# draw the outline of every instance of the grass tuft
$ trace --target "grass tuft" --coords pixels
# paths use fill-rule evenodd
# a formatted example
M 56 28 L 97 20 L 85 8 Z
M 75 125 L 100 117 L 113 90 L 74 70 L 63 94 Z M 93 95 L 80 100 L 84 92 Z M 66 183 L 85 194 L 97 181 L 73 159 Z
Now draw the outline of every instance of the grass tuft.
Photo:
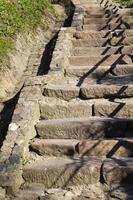
M 45 22 L 41 20 L 46 11 L 56 14 L 53 7 L 49 0 L 0 0 L 0 58 L 8 54 L 14 47 L 14 40 L 16 35 L 21 32 L 26 32 L 34 30 L 37 26 L 43 23 L 47 23 L 45 20 Z
M 123 6 L 129 8 L 133 8 L 133 0 L 118 0 L 119 3 Z

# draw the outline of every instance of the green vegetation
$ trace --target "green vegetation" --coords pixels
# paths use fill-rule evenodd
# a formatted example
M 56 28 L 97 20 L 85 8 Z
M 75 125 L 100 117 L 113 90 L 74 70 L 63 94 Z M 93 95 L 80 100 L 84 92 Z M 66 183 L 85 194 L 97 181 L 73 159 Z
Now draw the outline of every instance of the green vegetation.
M 133 8 L 133 0 L 118 0 L 119 3 L 125 7 L 132 8 Z
M 46 11 L 50 12 L 55 13 L 54 9 L 49 1 L 50 0 L 0 0 L 0 58 L 4 56 L 14 48 L 14 40 L 17 33 L 22 32 L 27 32 L 33 30 L 39 25 L 43 23 L 44 26 L 48 25 L 47 24 L 45 20 L 44 22 L 44 19 L 42 23 L 42 18 Z

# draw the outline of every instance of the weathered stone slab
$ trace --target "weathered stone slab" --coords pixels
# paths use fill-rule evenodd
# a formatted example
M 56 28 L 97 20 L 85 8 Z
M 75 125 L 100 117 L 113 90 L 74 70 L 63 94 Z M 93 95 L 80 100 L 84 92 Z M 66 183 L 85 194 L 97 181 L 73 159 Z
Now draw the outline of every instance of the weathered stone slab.
M 116 38 L 118 37 L 115 37 L 110 40 L 110 45 L 114 46 L 123 45 L 128 46 L 132 49 L 131 50 L 129 54 L 132 54 L 133 38 L 133 37 L 128 37 L 124 38 L 120 37 Z M 126 54 L 126 49 L 125 52 Z
M 104 38 L 100 38 L 94 37 L 96 38 L 91 39 L 93 38 L 88 39 L 84 40 L 86 39 L 81 39 L 71 41 L 73 42 L 73 47 L 98 47 L 105 46 L 108 41 L 107 42 Z
M 97 14 L 93 13 L 85 13 L 85 16 L 84 14 L 85 18 L 100 18 L 105 17 L 103 13 L 102 12 L 100 13 L 95 13 Z
M 93 66 L 69 66 L 69 68 L 66 68 L 65 71 L 65 75 L 69 77 L 80 77 L 85 76 L 89 78 L 92 77 L 96 78 L 96 77 L 98 78 L 103 77 L 104 74 L 109 74 L 111 69 L 111 67 L 109 66 L 100 66 L 97 68 L 96 68 Z
M 104 100 L 106 99 L 99 100 L 96 102 L 95 100 L 94 107 L 94 112 L 95 116 L 118 117 L 128 118 L 132 118 L 133 116 L 133 99 L 131 98 L 127 99 L 115 99 L 114 101 Z
M 83 84 L 81 87 L 81 95 L 86 98 L 88 99 L 93 98 L 106 98 L 113 97 L 117 98 L 124 97 L 133 97 L 133 85 L 128 84 L 126 85 L 122 84 L 118 85 L 110 84 L 111 85 L 106 85 L 106 83 L 104 84 L 93 84 L 95 85 Z
M 106 184 L 113 187 L 114 184 L 122 185 L 125 184 L 129 184 L 133 183 L 133 159 L 131 158 L 125 158 L 119 157 L 121 158 L 115 157 L 117 158 L 107 159 L 106 159 L 103 165 L 102 173 L 104 180 Z
M 107 24 L 88 24 L 90 25 L 85 25 L 83 26 L 83 30 L 94 30 L 98 31 L 105 30 L 109 30 L 110 28 L 111 27 Z
M 118 64 L 132 64 L 132 61 L 130 57 L 126 55 L 110 55 L 112 56 L 106 55 L 108 56 L 94 56 L 90 57 L 84 56 L 71 56 L 69 59 L 70 65 L 77 66 L 77 65 L 84 66 L 90 65 L 97 66 L 97 67 L 103 65 L 101 66 L 106 66 L 110 65 L 112 66 Z
M 114 74 L 119 76 L 120 75 L 132 75 L 133 73 L 133 65 L 129 65 L 126 64 L 122 65 L 116 65 L 116 67 L 112 69 L 112 70 Z
M 69 102 L 59 99 L 52 98 L 48 97 L 44 97 L 40 102 L 41 116 L 43 119 L 47 119 L 68 118 L 87 117 L 92 115 L 92 104 L 88 101 L 83 101 L 78 99 L 70 101 Z M 80 110 L 79 108 L 80 106 Z
M 100 18 L 84 18 L 84 24 L 88 24 L 92 23 L 97 24 L 103 23 L 103 24 L 107 23 L 105 24 L 111 24 L 112 26 L 113 22 L 115 26 L 115 23 L 121 23 L 132 22 L 132 16 L 121 16 L 121 18 L 114 18 L 116 17 L 112 18 L 113 17 L 107 18 L 106 17 Z
M 133 30 L 129 29 L 128 29 L 124 31 L 123 34 L 124 37 L 133 37 Z
M 86 30 L 83 31 L 79 31 L 75 32 L 74 37 L 78 39 L 84 39 L 99 38 L 105 38 L 106 41 L 109 38 L 113 38 L 111 37 L 115 34 L 117 36 L 126 38 L 124 37 L 133 37 L 133 31 L 132 29 L 128 29 L 124 30 L 124 31 L 120 29 L 116 29 L 116 31 L 115 29 L 112 33 L 111 30 L 104 30 L 100 31 L 90 30 L 86 31 L 88 30 L 84 31 Z
M 49 159 L 45 159 L 45 161 L 39 160 L 41 161 L 35 161 L 34 163 L 28 164 L 24 167 L 23 174 L 24 180 L 28 182 L 44 183 L 45 188 L 54 188 L 59 187 L 68 188 L 66 187 L 71 186 L 75 185 L 75 186 L 84 184 L 85 185 L 94 183 L 98 183 L 100 178 L 100 174 L 101 160 L 99 159 L 92 158 L 87 161 L 78 159 L 76 160 L 67 159 L 59 158 L 53 158 Z
M 133 9 L 131 8 L 122 8 L 124 9 L 119 9 L 118 13 L 119 12 L 122 16 L 129 16 L 133 15 Z
M 14 195 L 13 199 L 16 200 L 36 200 L 40 199 L 39 197 L 44 195 L 44 191 L 45 189 L 43 184 L 29 183 L 31 184 L 27 183 L 24 185 L 23 185 L 21 189 L 15 194 Z
M 30 191 L 29 191 L 25 190 L 27 191 L 23 190 L 18 193 L 13 197 L 14 199 L 15 200 L 38 200 L 40 195 L 36 194 L 33 190 L 32 192 Z
M 121 64 L 123 65 L 116 65 L 115 67 L 107 66 L 102 66 L 102 65 L 98 67 L 90 66 L 69 66 L 69 68 L 66 68 L 65 71 L 65 75 L 69 77 L 82 77 L 84 76 L 89 78 L 90 77 L 99 78 L 103 78 L 103 77 L 106 73 L 106 76 L 112 75 L 109 73 L 112 72 L 117 76 L 128 75 L 132 75 L 133 73 L 133 65 Z
M 97 55 L 95 56 L 104 55 L 119 54 L 123 51 L 125 51 L 122 48 L 121 46 L 117 47 L 113 47 L 109 46 L 111 47 L 107 46 L 109 47 L 77 47 L 73 49 L 72 55 L 75 56 L 90 56 Z M 128 49 L 126 49 L 125 52 L 129 53 L 128 52 Z M 131 47 L 130 50 L 131 52 Z
M 47 85 L 44 89 L 44 93 L 42 93 L 46 96 L 51 97 L 58 98 L 68 101 L 79 96 L 79 89 L 80 91 L 79 87 L 67 85 Z
M 80 39 L 91 39 L 94 38 L 92 39 L 97 38 L 104 38 L 105 36 L 110 34 L 110 31 L 106 30 L 98 31 L 91 30 L 89 31 L 76 31 L 74 35 L 75 38 Z
M 78 140 L 66 139 L 35 139 L 31 142 L 31 146 L 34 151 L 39 153 L 39 155 L 44 155 L 57 156 L 61 156 L 65 155 L 70 156 L 74 154 L 76 152 L 75 147 L 78 143 L 79 142 Z
M 36 126 L 37 131 L 39 135 L 41 138 L 50 139 L 79 139 L 77 140 L 84 139 L 90 139 L 107 138 L 120 137 L 124 137 L 126 136 L 126 132 L 130 132 L 126 129 L 128 126 L 133 123 L 133 121 L 132 120 L 120 119 L 104 118 L 92 117 L 91 118 L 87 118 L 67 119 L 41 120 Z M 132 133 L 133 127 L 130 131 Z
M 133 23 L 129 21 L 125 22 L 120 23 L 122 22 L 115 23 L 111 23 L 109 24 L 109 28 L 110 30 L 123 29 L 121 30 L 129 29 L 133 29 Z
M 132 185 L 124 185 L 119 187 L 117 186 L 111 190 L 110 196 L 110 200 L 118 199 L 119 198 L 121 200 L 126 200 L 124 199 L 131 200 L 133 199 L 133 196 Z
M 38 86 L 28 86 L 24 87 L 20 95 L 20 98 L 24 99 L 28 101 L 36 101 L 34 100 L 38 101 L 36 100 L 41 99 L 42 95 L 41 88 Z
M 107 18 L 84 18 L 84 24 L 86 25 L 94 23 L 95 24 L 102 24 L 103 22 L 103 24 L 107 23 Z
M 109 158 L 110 157 L 116 156 L 127 157 L 131 156 L 133 154 L 133 150 L 132 148 L 133 144 L 133 140 L 132 139 L 128 139 L 124 138 L 126 139 L 113 139 L 105 140 L 101 139 L 97 140 L 85 140 L 78 143 L 78 148 L 77 146 L 78 151 L 81 156 L 105 156 Z
M 88 7 L 86 7 L 85 13 L 89 16 L 94 14 L 94 9 L 91 7 L 86 8 Z M 98 15 L 102 15 L 104 18 L 104 13 L 105 13 L 103 9 L 99 8 L 96 8 L 95 6 L 95 13 Z
M 104 55 L 120 54 L 130 54 L 133 50 L 133 46 L 116 46 L 118 47 L 112 46 L 114 47 L 110 46 L 106 46 L 108 47 L 75 47 L 73 50 L 72 55 L 75 56 L 90 56 L 97 55 L 95 56 Z

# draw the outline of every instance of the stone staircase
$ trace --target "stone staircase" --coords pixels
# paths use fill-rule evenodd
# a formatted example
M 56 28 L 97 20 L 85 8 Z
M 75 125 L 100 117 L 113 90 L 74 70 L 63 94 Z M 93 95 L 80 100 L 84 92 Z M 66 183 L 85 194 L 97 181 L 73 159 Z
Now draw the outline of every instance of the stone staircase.
M 66 61 L 64 61 L 65 65 L 61 70 L 59 66 L 50 70 L 49 74 L 43 77 L 47 83 L 41 86 L 43 96 L 40 100 L 40 120 L 36 125 L 37 137 L 32 140 L 30 144 L 30 159 L 23 169 L 23 178 L 25 183 L 13 199 L 27 199 L 58 200 L 65 199 L 63 200 L 110 199 L 120 199 L 122 200 L 133 199 L 133 193 L 131 189 L 133 182 L 133 85 L 133 65 L 132 61 L 133 39 L 133 33 L 132 10 L 128 9 L 117 9 L 114 4 L 109 4 L 108 2 L 96 0 L 79 0 L 84 10 L 84 14 L 82 30 L 75 30 L 73 27 L 69 34 L 72 47 Z

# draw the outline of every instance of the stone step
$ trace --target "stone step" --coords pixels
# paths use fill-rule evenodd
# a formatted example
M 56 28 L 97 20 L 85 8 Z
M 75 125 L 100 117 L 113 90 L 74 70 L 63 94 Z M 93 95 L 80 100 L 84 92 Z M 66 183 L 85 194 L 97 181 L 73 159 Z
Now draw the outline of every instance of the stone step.
M 37 152 L 40 156 L 41 155 L 58 156 L 56 157 L 60 156 L 64 156 L 62 155 L 68 156 L 72 156 L 76 153 L 79 153 L 76 150 L 76 146 L 79 142 L 78 140 L 70 139 L 39 139 L 35 138 L 31 143 L 31 147 L 33 151 Z
M 98 1 L 96 0 L 88 0 L 90 1 L 86 0 L 80 0 L 80 3 L 83 4 L 87 4 L 87 6 L 89 2 L 89 5 L 93 5 L 91 4 L 98 5 L 96 4 L 100 5 Z
M 102 171 L 103 179 L 106 184 L 110 186 L 116 185 L 121 186 L 125 184 L 132 184 L 133 182 L 133 158 L 128 158 L 117 157 L 110 159 L 111 158 L 106 159 L 102 167 Z
M 75 66 L 79 65 L 82 66 L 90 66 L 88 65 L 98 67 L 102 65 L 103 66 L 114 66 L 118 64 L 132 64 L 132 60 L 130 56 L 126 55 L 110 55 L 112 56 L 106 55 L 108 56 L 104 55 L 106 56 L 94 56 L 90 57 L 84 56 L 71 56 L 69 59 L 69 61 L 70 65 Z
M 73 40 L 73 42 L 72 40 L 73 48 L 76 47 L 103 47 L 111 44 L 109 44 L 110 40 L 108 39 L 93 37 L 91 38 L 90 38 L 83 40 L 85 39 L 81 39 Z
M 100 84 L 97 84 L 95 83 L 91 85 L 85 82 L 81 85 L 81 96 L 87 99 L 95 98 L 93 99 L 102 98 L 122 98 L 133 97 L 133 76 L 121 76 L 119 77 L 114 77 L 103 80 L 102 80 Z
M 133 22 L 129 21 L 126 22 L 124 21 L 116 23 L 111 23 L 109 24 L 109 28 L 110 30 L 123 29 L 123 30 L 128 29 L 133 29 Z
M 47 84 L 44 88 L 44 93 L 43 91 L 44 96 L 49 97 L 58 98 L 67 101 L 80 97 L 82 97 L 86 99 L 108 98 L 114 97 L 117 98 L 121 98 L 132 97 L 133 95 L 133 75 L 121 76 L 108 76 L 110 75 L 106 73 L 98 79 L 98 77 L 93 78 L 86 76 L 85 80 L 84 77 L 80 79 L 77 83 L 77 87 L 74 82 L 72 85 L 65 83 L 64 82 L 63 86 L 56 83 L 55 84 Z
M 122 45 L 129 46 L 129 47 L 133 45 L 133 37 L 128 37 L 122 38 L 124 37 L 119 37 L 117 38 L 112 38 L 110 41 L 110 45 L 115 46 Z M 131 50 L 130 55 L 132 52 Z
M 84 23 L 85 25 L 94 23 L 95 24 L 108 23 L 109 21 L 110 20 L 104 17 L 102 18 L 84 18 Z
M 113 17 L 115 18 L 110 17 L 110 18 L 105 17 L 101 18 L 97 18 L 93 17 L 95 18 L 90 18 L 88 17 L 89 18 L 84 18 L 84 24 L 91 24 L 92 23 L 97 24 L 104 23 L 108 24 L 117 23 L 124 23 L 129 22 L 127 23 L 132 23 L 132 16 L 122 16 L 117 18 Z
M 71 118 L 84 117 L 88 117 L 92 115 L 92 102 L 88 101 L 84 101 L 79 99 L 74 99 L 68 102 L 60 99 L 49 97 L 44 97 L 40 102 L 41 117 L 44 119 L 50 119 L 67 118 Z M 80 106 L 80 110 L 79 108 Z
M 128 29 L 123 31 L 123 30 L 118 29 L 114 31 L 113 32 L 113 33 L 109 30 L 97 31 L 92 30 L 88 31 L 77 31 L 74 35 L 75 38 L 80 39 L 85 39 L 89 40 L 97 38 L 105 38 L 106 41 L 107 37 L 112 37 L 112 33 L 113 34 L 116 33 L 118 37 L 123 36 L 124 38 L 127 37 L 133 37 L 133 30 Z
M 59 98 L 64 100 L 68 101 L 79 96 L 80 88 L 76 86 L 66 84 L 64 85 L 60 85 L 48 84 L 48 85 L 44 87 L 44 93 L 43 91 L 44 96 Z
M 127 65 L 123 64 L 125 65 L 116 65 L 116 66 L 112 71 L 116 76 L 125 75 L 132 75 L 133 73 L 133 65 Z
M 132 51 L 133 53 L 133 45 L 131 46 L 115 46 L 111 47 L 113 46 L 101 47 L 75 47 L 72 52 L 72 55 L 75 56 L 93 56 L 94 54 L 97 55 L 104 55 L 119 54 L 131 54 Z
M 133 155 L 133 139 L 129 139 L 125 138 L 126 139 L 115 138 L 117 139 L 110 139 L 106 140 L 101 139 L 97 140 L 85 140 L 78 143 L 77 146 L 78 152 L 80 156 L 105 156 L 109 158 L 110 157 L 118 156 L 123 157 L 128 157 Z
M 44 184 L 45 188 L 58 188 L 56 187 L 66 188 L 70 186 L 73 186 L 86 185 L 94 183 L 98 183 L 100 179 L 100 171 L 101 165 L 102 163 L 100 159 L 96 158 L 90 158 L 89 160 L 79 159 L 70 159 L 60 158 L 56 157 L 58 158 L 49 158 L 44 160 L 40 159 L 41 160 L 36 160 L 26 165 L 23 170 L 23 177 L 26 182 L 33 182 L 40 183 Z
M 36 125 L 36 129 L 38 134 L 41 138 L 48 139 L 75 139 L 79 140 L 86 139 L 94 139 L 105 138 L 124 137 L 128 137 L 129 135 L 133 136 L 130 134 L 133 130 L 133 125 L 132 127 L 133 120 L 131 119 L 120 118 L 116 119 L 110 118 L 91 117 L 87 118 L 78 118 L 60 119 L 46 120 L 42 120 Z
M 25 183 L 21 189 L 15 194 L 14 195 L 12 199 L 13 200 L 37 200 L 41 198 L 38 198 L 44 195 L 44 193 L 45 189 L 43 184 L 32 183 L 30 184 Z
M 84 17 L 87 18 L 105 18 L 107 15 L 102 11 L 103 12 L 94 13 L 94 10 L 92 14 L 92 12 L 85 12 L 85 13 Z
M 130 185 L 131 184 L 127 184 L 119 187 L 117 185 L 114 189 L 113 187 L 110 193 L 110 198 L 108 199 L 112 200 L 119 199 L 123 200 L 127 199 L 128 200 L 132 200 L 133 199 L 133 195 L 132 184 Z
M 100 79 L 98 78 L 103 78 L 104 75 L 108 76 L 109 75 L 113 73 L 114 74 L 117 76 L 124 75 L 129 75 L 133 74 L 133 65 L 127 65 L 123 64 L 125 65 L 116 65 L 115 67 L 107 66 L 99 66 L 98 68 L 94 68 L 94 66 L 69 66 L 69 67 L 65 69 L 65 76 L 72 77 L 92 77 L 96 78 Z
M 119 9 L 118 13 L 123 16 L 132 16 L 133 14 L 133 8 L 122 8 L 124 9 Z
M 94 6 L 96 7 L 89 6 L 85 6 L 85 13 L 89 15 L 93 14 L 91 15 L 95 14 L 93 13 L 99 14 L 103 14 L 104 15 L 105 14 L 105 10 L 99 7 Z M 95 12 L 94 11 L 95 8 Z
M 133 45 L 133 37 L 114 37 L 109 39 L 101 38 L 97 38 L 93 36 L 91 38 L 85 39 L 80 39 L 74 40 L 72 41 L 73 47 L 83 47 L 81 48 L 85 47 L 86 49 L 86 47 L 90 48 L 91 47 L 104 47 L 109 48 L 110 46 L 114 46 L 112 47 L 116 46 L 117 47 L 126 45 L 124 46 L 127 46 L 132 47 Z M 130 55 L 132 53 L 131 51 Z
M 109 25 L 105 23 L 106 24 L 93 24 L 83 25 L 83 30 L 92 30 L 99 31 L 106 30 L 110 30 L 110 25 Z
M 107 51 L 109 55 L 114 53 L 118 50 L 117 49 L 115 46 L 113 50 L 112 48 L 104 47 L 91 47 L 93 48 L 89 47 L 75 47 L 73 50 L 71 55 L 74 56 L 86 56 L 84 55 L 88 56 L 91 55 L 92 57 L 95 53 L 95 55 L 103 55 L 104 51 L 106 51 L 107 48 L 110 50 L 108 51 Z
M 133 139 L 129 139 L 125 138 L 126 139 L 122 139 L 116 138 L 118 139 L 108 139 L 88 140 L 80 141 L 82 140 L 63 139 L 34 139 L 31 144 L 31 146 L 32 150 L 36 152 L 40 155 L 56 156 L 73 156 L 76 154 L 82 157 L 87 156 L 104 156 L 109 158 L 110 157 L 117 156 L 128 157 L 133 155 Z
M 110 117 L 116 117 L 114 118 L 118 117 L 129 118 L 133 118 L 133 98 L 128 98 L 130 99 L 122 99 L 108 100 L 104 100 L 106 99 L 100 100 L 100 99 L 96 102 L 95 100 L 94 104 L 94 114 L 95 116 Z

